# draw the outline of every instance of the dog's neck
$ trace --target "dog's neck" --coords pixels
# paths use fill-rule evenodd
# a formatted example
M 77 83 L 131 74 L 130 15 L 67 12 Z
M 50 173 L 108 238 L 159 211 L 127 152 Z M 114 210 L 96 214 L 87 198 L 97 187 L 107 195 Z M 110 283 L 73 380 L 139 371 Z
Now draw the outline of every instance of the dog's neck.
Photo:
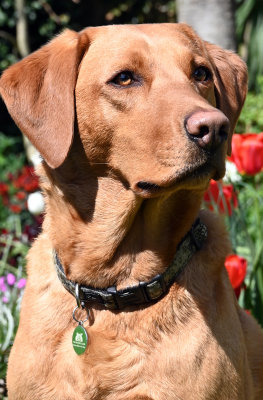
M 53 247 L 58 253 L 61 259 L 68 278 L 83 284 L 101 287 L 105 287 L 116 283 L 119 288 L 149 279 L 165 270 L 173 258 L 178 244 L 190 228 L 198 213 L 203 193 L 184 190 L 149 199 L 143 199 L 137 196 L 119 181 L 109 177 L 98 178 L 89 173 L 75 176 L 71 185 L 68 172 L 66 180 L 64 171 L 53 171 L 48 180 L 43 179 L 43 187 L 47 194 L 47 213 L 43 228 L 49 230 Z M 63 227 L 58 232 L 57 227 Z

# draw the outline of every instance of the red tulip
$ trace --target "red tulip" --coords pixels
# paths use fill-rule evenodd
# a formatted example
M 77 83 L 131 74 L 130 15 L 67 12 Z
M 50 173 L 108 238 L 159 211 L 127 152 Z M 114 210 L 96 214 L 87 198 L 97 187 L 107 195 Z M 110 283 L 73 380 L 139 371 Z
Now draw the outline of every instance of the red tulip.
M 8 192 L 8 185 L 0 182 L 0 195 L 3 196 L 7 194 Z
M 15 197 L 19 200 L 23 200 L 25 199 L 27 195 L 26 196 L 26 192 L 22 191 L 18 191 L 15 195 Z
M 240 173 L 244 173 L 248 175 L 254 175 L 259 172 L 263 170 L 263 132 L 259 134 L 246 133 L 248 134 L 234 134 L 232 140 L 232 154 L 229 160 L 235 163 L 237 168 Z
M 246 275 L 247 266 L 247 262 L 244 258 L 234 254 L 228 256 L 225 261 L 225 266 L 227 270 L 232 287 L 235 289 L 237 295 L 238 294 L 240 293 L 241 286 L 243 283 L 244 279 Z
M 39 181 L 37 176 L 35 175 L 33 167 L 27 166 L 25 166 L 22 171 L 22 172 L 13 182 L 15 187 L 19 189 L 23 189 L 28 192 L 33 192 L 39 188 Z
M 9 205 L 9 208 L 12 212 L 17 214 L 21 212 L 22 210 L 22 208 L 18 205 L 14 204 L 10 204 L 12 205 Z
M 238 206 L 238 202 L 236 194 L 233 185 L 230 184 L 226 185 L 222 184 L 222 182 L 218 182 L 214 180 L 211 180 L 208 190 L 204 193 L 204 200 L 208 205 L 211 210 L 214 210 L 214 206 L 213 203 L 217 203 L 216 204 L 220 213 L 224 213 L 232 216 L 232 207 L 236 208 Z

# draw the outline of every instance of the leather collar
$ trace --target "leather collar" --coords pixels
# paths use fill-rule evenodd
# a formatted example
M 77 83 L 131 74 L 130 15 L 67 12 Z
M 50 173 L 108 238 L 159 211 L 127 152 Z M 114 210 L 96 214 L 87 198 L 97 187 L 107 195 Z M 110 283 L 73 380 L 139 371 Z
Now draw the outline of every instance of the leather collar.
M 178 246 L 175 256 L 172 262 L 164 272 L 155 276 L 154 278 L 146 282 L 139 282 L 137 286 L 132 286 L 119 290 L 114 286 L 103 289 L 95 288 L 76 283 L 67 279 L 64 270 L 57 253 L 54 250 L 54 262 L 58 277 L 65 289 L 69 291 L 77 300 L 77 304 L 87 308 L 93 305 L 99 305 L 106 309 L 113 310 L 121 310 L 127 307 L 138 307 L 157 302 L 160 299 L 168 292 L 171 286 L 190 260 L 195 252 L 200 250 L 207 237 L 207 228 L 198 218 L 193 225 L 190 230 L 182 240 Z

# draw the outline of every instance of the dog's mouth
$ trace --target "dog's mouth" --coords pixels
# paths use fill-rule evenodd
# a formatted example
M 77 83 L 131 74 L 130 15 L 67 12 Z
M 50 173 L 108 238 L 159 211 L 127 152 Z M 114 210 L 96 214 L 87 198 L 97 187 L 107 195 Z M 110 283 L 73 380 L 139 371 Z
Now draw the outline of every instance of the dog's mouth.
M 207 162 L 202 164 L 189 167 L 184 169 L 179 172 L 174 173 L 158 182 L 154 180 L 142 180 L 137 182 L 132 188 L 135 194 L 141 197 L 146 198 L 151 198 L 156 197 L 168 192 L 173 192 L 180 189 L 192 189 L 205 190 L 210 179 L 220 179 L 224 174 L 225 170 L 224 165 L 219 169 Z
M 162 185 L 162 186 L 156 183 L 147 181 L 138 181 L 132 189 L 135 194 L 141 197 L 146 199 L 148 198 L 152 198 L 157 197 L 161 195 L 165 192 L 167 191 L 167 187 Z

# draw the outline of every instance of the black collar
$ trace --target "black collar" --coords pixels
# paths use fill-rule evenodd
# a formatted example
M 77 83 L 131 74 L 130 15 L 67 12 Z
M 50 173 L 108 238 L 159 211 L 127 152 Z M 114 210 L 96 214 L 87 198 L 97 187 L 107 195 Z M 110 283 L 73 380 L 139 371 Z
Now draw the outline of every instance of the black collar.
M 172 262 L 168 267 L 163 274 L 157 274 L 154 278 L 147 282 L 139 282 L 138 285 L 125 288 L 117 291 L 115 286 L 104 289 L 93 288 L 88 286 L 82 285 L 67 279 L 62 265 L 56 252 L 54 250 L 54 261 L 58 277 L 63 285 L 76 299 L 78 304 L 80 304 L 84 307 L 88 307 L 93 304 L 101 305 L 103 309 L 120 310 L 128 307 L 145 305 L 156 302 L 166 294 L 175 280 L 185 267 L 196 251 L 200 250 L 207 236 L 207 228 L 198 218 L 195 222 L 190 230 L 179 244 L 174 258 Z

